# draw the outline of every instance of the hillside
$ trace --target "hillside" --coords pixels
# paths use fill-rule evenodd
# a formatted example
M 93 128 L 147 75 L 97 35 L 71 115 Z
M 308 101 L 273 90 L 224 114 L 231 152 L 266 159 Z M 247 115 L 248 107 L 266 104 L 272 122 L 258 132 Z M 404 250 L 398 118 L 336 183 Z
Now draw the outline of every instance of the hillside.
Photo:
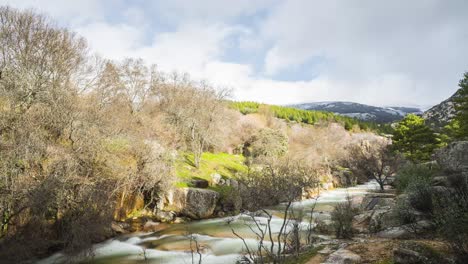
M 401 119 L 409 113 L 414 113 L 419 114 L 423 112 L 419 108 L 409 107 L 379 107 L 357 103 L 351 102 L 346 102 L 335 101 L 331 102 L 320 102 L 308 103 L 293 105 L 291 106 L 299 109 L 332 112 L 344 116 L 351 117 L 366 121 L 370 121 L 380 123 L 390 123 Z
M 365 120 L 361 120 L 355 117 L 335 114 L 331 111 L 311 110 L 307 110 L 296 107 L 289 107 L 273 105 L 269 105 L 253 102 L 230 102 L 229 106 L 243 114 L 249 114 L 262 112 L 265 114 L 271 113 L 270 114 L 277 118 L 289 121 L 314 125 L 317 124 L 325 124 L 333 122 L 342 124 L 346 130 L 350 130 L 354 127 L 357 127 L 362 130 L 366 130 L 370 129 L 376 131 L 383 132 L 387 132 L 385 127 L 375 123 L 375 122 Z
M 435 128 L 439 128 L 444 126 L 450 122 L 455 115 L 455 105 L 454 100 L 461 94 L 459 89 L 457 92 L 447 99 L 440 103 L 434 106 L 425 112 L 424 111 L 423 116 L 426 120 L 427 124 Z

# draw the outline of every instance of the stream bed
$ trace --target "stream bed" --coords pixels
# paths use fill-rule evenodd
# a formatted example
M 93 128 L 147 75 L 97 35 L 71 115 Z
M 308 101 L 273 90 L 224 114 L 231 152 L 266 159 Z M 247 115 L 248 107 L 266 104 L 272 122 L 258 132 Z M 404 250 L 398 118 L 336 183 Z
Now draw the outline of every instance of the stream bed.
M 251 216 L 241 214 L 233 217 L 209 219 L 169 225 L 158 232 L 144 233 L 134 233 L 113 238 L 93 246 L 93 259 L 89 261 L 76 261 L 79 263 L 112 264 L 135 264 L 140 263 L 163 264 L 187 264 L 192 263 L 192 254 L 189 236 L 195 238 L 199 244 L 202 252 L 202 264 L 234 264 L 245 252 L 245 247 L 242 241 L 233 234 L 231 228 L 245 239 L 249 247 L 256 248 L 257 242 L 254 234 L 248 227 L 254 225 Z M 331 212 L 337 203 L 345 202 L 348 196 L 354 199 L 359 199 L 371 190 L 378 189 L 378 185 L 375 181 L 348 188 L 340 188 L 322 192 L 317 199 L 310 199 L 293 203 L 294 212 L 303 212 L 301 225 L 304 231 L 309 225 L 309 220 L 312 214 L 314 220 L 329 221 Z M 273 233 L 278 233 L 283 221 L 282 217 L 285 205 L 280 205 L 266 209 L 273 215 L 271 226 Z M 63 254 L 58 253 L 46 259 L 39 261 L 38 264 L 64 263 L 67 258 Z M 261 215 L 254 217 L 261 225 L 266 224 L 267 218 Z M 195 253 L 195 263 L 198 263 L 198 257 Z

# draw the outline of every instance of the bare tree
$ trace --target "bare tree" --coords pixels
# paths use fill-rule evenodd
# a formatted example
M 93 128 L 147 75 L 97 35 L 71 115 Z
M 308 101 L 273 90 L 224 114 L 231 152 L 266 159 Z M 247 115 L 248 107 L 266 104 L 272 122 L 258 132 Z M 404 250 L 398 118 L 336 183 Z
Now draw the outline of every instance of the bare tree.
M 113 219 L 114 210 L 118 207 L 117 199 L 127 193 L 143 193 L 149 204 L 153 204 L 160 191 L 170 184 L 172 160 L 165 158 L 166 152 L 163 147 L 159 148 L 155 139 L 145 133 L 145 128 L 129 125 L 132 119 L 122 106 L 120 98 L 130 98 L 135 111 L 146 101 L 148 91 L 156 81 L 151 76 L 152 70 L 144 71 L 145 85 L 139 79 L 140 62 L 128 66 L 128 74 L 137 77 L 122 78 L 129 83 L 129 94 L 120 89 L 119 78 L 124 77 L 118 68 L 115 75 L 110 63 L 105 69 L 100 67 L 96 58 L 96 68 L 86 64 L 93 62 L 87 53 L 85 41 L 73 33 L 57 27 L 44 16 L 28 11 L 20 11 L 6 7 L 0 7 L 0 16 L 0 188 L 0 259 L 14 263 L 42 254 L 51 248 L 63 249 L 67 252 L 76 253 L 109 235 L 107 228 Z M 113 86 L 106 87 L 102 81 L 107 78 Z M 94 91 L 101 93 L 98 101 Z M 112 115 L 112 122 L 108 121 L 108 114 Z
M 292 206 L 294 201 L 300 200 L 304 191 L 320 187 L 318 177 L 313 169 L 296 161 L 286 158 L 282 159 L 272 159 L 264 160 L 262 165 L 257 164 L 247 174 L 239 179 L 243 187 L 243 201 L 248 201 L 245 208 L 254 211 L 267 205 L 282 203 L 284 207 L 281 225 L 279 230 L 273 230 L 271 224 L 273 215 L 265 209 L 261 209 L 262 214 L 266 216 L 267 221 L 267 225 L 261 225 L 258 221 L 255 213 L 249 213 L 252 224 L 247 224 L 252 232 L 255 234 L 259 242 L 258 247 L 254 250 L 249 248 L 244 239 L 232 229 L 233 233 L 243 241 L 249 256 L 247 260 L 253 263 L 268 263 L 268 261 L 275 263 L 284 263 L 286 256 L 291 251 L 297 254 L 300 249 L 300 229 L 299 224 L 302 220 L 303 214 L 299 210 L 295 210 Z M 269 247 L 265 246 L 265 241 L 269 242 Z
M 218 91 L 203 82 L 196 84 L 187 80 L 185 75 L 180 77 L 174 74 L 168 82 L 157 90 L 161 108 L 167 115 L 168 122 L 174 126 L 178 132 L 185 140 L 189 149 L 193 152 L 194 158 L 194 167 L 199 167 L 201 158 L 203 151 L 212 146 L 219 144 L 224 117 L 223 112 L 226 111 L 222 100 L 226 95 L 226 90 Z
M 120 78 L 120 83 L 122 86 L 122 91 L 129 105 L 132 112 L 136 112 L 141 110 L 144 104 L 153 91 L 160 85 L 162 84 L 163 78 L 161 74 L 157 70 L 156 65 L 151 65 L 149 68 L 145 65 L 142 59 L 136 59 L 126 58 L 121 64 L 119 68 Z
M 379 185 L 381 190 L 384 190 L 384 187 L 387 183 L 388 178 L 395 174 L 395 173 L 401 165 L 403 160 L 402 156 L 392 151 L 389 144 L 386 142 L 376 141 L 371 144 L 368 142 L 364 142 L 360 145 L 352 146 L 349 153 L 349 164 L 352 170 L 359 174 L 363 174 L 370 179 L 376 180 Z

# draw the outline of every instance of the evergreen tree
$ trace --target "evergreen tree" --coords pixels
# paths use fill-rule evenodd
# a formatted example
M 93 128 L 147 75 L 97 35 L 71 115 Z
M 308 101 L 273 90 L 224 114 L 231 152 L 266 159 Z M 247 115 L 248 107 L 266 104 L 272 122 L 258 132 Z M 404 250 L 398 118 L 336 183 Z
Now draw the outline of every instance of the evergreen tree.
M 456 127 L 456 132 L 454 133 L 456 138 L 468 138 L 468 72 L 465 71 L 464 78 L 460 80 L 459 85 L 460 88 L 459 95 L 455 100 L 456 103 L 455 108 L 457 113 L 454 119 L 455 123 L 458 127 Z
M 436 147 L 437 148 L 439 141 L 435 133 L 425 124 L 424 119 L 414 114 L 410 114 L 397 124 L 393 133 L 393 149 L 403 154 L 410 160 L 414 162 L 430 160 L 431 155 Z

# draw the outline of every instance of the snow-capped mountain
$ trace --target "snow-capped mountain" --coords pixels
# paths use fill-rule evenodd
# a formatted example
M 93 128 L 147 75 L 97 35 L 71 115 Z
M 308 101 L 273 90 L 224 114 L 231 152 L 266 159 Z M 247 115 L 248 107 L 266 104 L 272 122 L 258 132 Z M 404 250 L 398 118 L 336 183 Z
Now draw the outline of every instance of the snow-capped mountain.
M 393 122 L 401 119 L 408 114 L 412 113 L 421 115 L 423 113 L 421 109 L 414 107 L 379 107 L 357 103 L 336 101 L 337 102 L 321 102 L 307 103 L 292 105 L 292 107 L 307 110 L 313 110 L 333 112 L 340 115 L 352 117 L 367 121 L 372 121 L 380 123 L 384 123 Z

